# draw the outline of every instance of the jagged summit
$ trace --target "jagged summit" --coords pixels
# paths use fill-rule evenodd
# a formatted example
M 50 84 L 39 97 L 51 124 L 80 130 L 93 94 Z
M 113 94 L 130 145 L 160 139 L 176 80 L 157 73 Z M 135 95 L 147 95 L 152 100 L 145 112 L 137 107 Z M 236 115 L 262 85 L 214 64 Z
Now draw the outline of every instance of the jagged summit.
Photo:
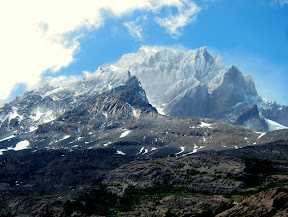
M 288 118 L 283 118 L 283 110 L 279 110 L 281 106 L 277 105 L 272 108 L 271 104 L 258 95 L 253 79 L 250 75 L 245 75 L 234 65 L 227 67 L 224 65 L 221 56 L 212 56 L 208 51 L 207 47 L 203 47 L 196 50 L 183 51 L 164 47 L 156 47 L 142 46 L 137 53 L 125 54 L 117 63 L 99 68 L 94 74 L 95 77 L 104 77 L 107 83 L 113 83 L 117 76 L 121 77 L 129 70 L 131 74 L 137 76 L 141 82 L 146 92 L 149 101 L 157 110 L 163 114 L 177 116 L 205 117 L 217 119 L 228 123 L 238 125 L 236 121 L 242 110 L 257 105 L 259 109 L 259 118 L 261 123 L 265 123 L 264 117 L 288 126 Z M 265 129 L 267 132 L 270 128 L 265 124 L 259 128 L 251 128 L 257 131 Z M 247 120 L 246 124 L 241 126 L 248 127 L 255 126 Z M 280 113 L 281 118 L 277 115 L 272 115 L 276 113 Z
M 135 75 L 139 80 L 149 102 L 162 114 L 173 116 L 183 116 L 213 118 L 231 124 L 247 127 L 257 131 L 285 128 L 288 124 L 288 107 L 279 105 L 274 102 L 269 102 L 258 95 L 252 77 L 244 74 L 235 66 L 226 67 L 223 63 L 221 56 L 212 56 L 208 51 L 207 47 L 186 51 L 162 47 L 154 47 L 142 46 L 137 53 L 125 54 L 117 63 L 100 66 L 94 73 L 82 80 L 72 79 L 68 81 L 63 78 L 45 78 L 37 88 L 23 94 L 0 109 L 0 132 L 7 135 L 15 130 L 22 132 L 32 132 L 37 129 L 38 125 L 47 123 L 56 119 L 65 112 L 73 109 L 90 96 L 96 96 L 123 85 Z M 260 127 L 254 128 L 253 120 L 248 118 L 245 122 L 237 121 L 243 112 L 247 111 L 257 105 L 259 118 L 258 123 L 265 123 Z
M 124 155 L 145 156 L 189 155 L 199 151 L 210 150 L 237 149 L 243 147 L 287 138 L 286 130 L 272 132 L 267 134 L 228 125 L 207 118 L 216 119 L 262 131 L 270 129 L 281 129 L 285 126 L 273 122 L 272 118 L 264 118 L 261 112 L 268 108 L 272 111 L 278 108 L 276 104 L 267 103 L 257 94 L 253 80 L 248 76 L 243 75 L 237 67 L 225 67 L 218 57 L 211 56 L 205 47 L 195 51 L 179 51 L 167 48 L 162 48 L 158 50 L 151 49 L 147 51 L 141 49 L 137 53 L 124 55 L 116 64 L 101 66 L 92 74 L 82 80 L 64 82 L 55 80 L 50 83 L 46 81 L 46 85 L 23 94 L 0 109 L 0 155 L 10 150 L 18 150 L 28 148 L 37 149 L 61 149 L 74 150 L 92 148 L 112 148 L 116 154 Z M 167 116 L 158 114 L 155 107 L 159 110 L 171 116 Z M 280 114 L 285 114 L 287 107 L 281 107 Z M 187 116 L 185 117 L 170 117 L 172 116 Z

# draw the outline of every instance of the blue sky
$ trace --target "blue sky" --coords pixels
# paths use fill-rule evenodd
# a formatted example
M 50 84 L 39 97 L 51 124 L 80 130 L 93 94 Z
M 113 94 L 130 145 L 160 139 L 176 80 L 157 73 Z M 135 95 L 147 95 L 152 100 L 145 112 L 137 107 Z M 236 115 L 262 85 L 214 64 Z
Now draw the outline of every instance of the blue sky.
M 8 95 L 10 99 L 20 92 L 35 85 L 42 76 L 64 76 L 83 75 L 83 71 L 94 72 L 99 66 L 116 62 L 124 53 L 137 52 L 142 45 L 157 46 L 166 46 L 184 50 L 196 49 L 206 45 L 212 55 L 222 55 L 225 66 L 234 64 L 245 74 L 251 74 L 254 78 L 258 92 L 262 96 L 270 100 L 276 100 L 278 103 L 288 105 L 288 51 L 288 0 L 168 0 L 157 1 L 145 0 L 117 1 L 124 3 L 118 7 L 116 1 L 104 6 L 94 5 L 96 1 L 87 0 L 85 7 L 76 3 L 71 6 L 71 13 L 65 14 L 65 5 L 59 9 L 59 17 L 57 17 L 57 9 L 54 15 L 59 20 L 53 21 L 48 12 L 46 17 L 36 13 L 28 22 L 33 21 L 32 29 L 37 26 L 37 37 L 34 41 L 39 39 L 38 49 L 30 51 L 29 47 L 21 48 L 27 52 L 15 57 L 10 61 L 17 64 L 17 58 L 21 58 L 22 68 L 14 68 L 14 71 L 21 71 L 21 75 L 2 94 L 3 102 Z M 36 62 L 40 62 L 39 67 L 30 68 Z M 56 0 L 54 6 L 52 1 L 51 8 L 55 10 Z M 32 48 L 34 42 L 29 42 Z M 13 68 L 10 63 L 11 74 Z M 49 60 L 43 62 L 44 58 Z

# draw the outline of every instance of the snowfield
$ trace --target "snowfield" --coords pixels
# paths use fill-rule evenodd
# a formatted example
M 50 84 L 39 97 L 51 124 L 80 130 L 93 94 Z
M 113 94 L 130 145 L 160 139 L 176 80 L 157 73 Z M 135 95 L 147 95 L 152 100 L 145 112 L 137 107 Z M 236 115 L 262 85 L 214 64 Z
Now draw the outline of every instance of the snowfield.
M 133 131 L 131 130 L 127 130 L 121 134 L 119 138 L 124 138 L 125 137 Z
M 0 149 L 0 155 L 3 155 L 3 152 L 10 150 L 11 150 L 17 151 L 27 149 L 30 144 L 31 143 L 27 140 L 23 140 L 25 141 L 21 141 L 16 144 L 14 148 L 13 147 L 9 147 L 5 149 Z

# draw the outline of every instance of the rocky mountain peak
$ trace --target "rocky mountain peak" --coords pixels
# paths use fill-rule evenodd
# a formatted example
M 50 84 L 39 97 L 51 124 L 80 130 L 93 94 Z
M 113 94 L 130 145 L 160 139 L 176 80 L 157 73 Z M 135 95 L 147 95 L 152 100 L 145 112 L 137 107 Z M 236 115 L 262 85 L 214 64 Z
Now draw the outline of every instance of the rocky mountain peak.
M 122 93 L 122 99 L 126 98 L 129 103 L 139 101 L 149 103 L 163 114 L 177 116 L 204 117 L 216 119 L 231 124 L 240 124 L 238 120 L 243 109 L 257 105 L 259 116 L 276 122 L 281 123 L 284 127 L 288 125 L 287 107 L 266 101 L 258 95 L 252 77 L 244 74 L 235 66 L 225 67 L 220 56 L 212 56 L 208 51 L 207 47 L 186 51 L 162 47 L 154 47 L 142 46 L 137 53 L 125 54 L 117 63 L 101 66 L 92 74 L 82 80 L 66 80 L 62 78 L 45 78 L 41 83 L 42 87 L 27 92 L 2 108 L 0 112 L 1 131 L 5 132 L 17 130 L 26 132 L 35 130 L 39 124 L 44 124 L 56 119 L 65 112 L 77 107 L 90 96 L 97 96 L 126 84 L 132 89 L 137 97 Z M 251 128 L 259 132 L 259 128 Z
M 284 126 L 288 122 L 287 118 L 281 120 L 275 116 L 271 118 L 272 114 L 276 112 L 276 108 L 273 108 L 262 99 L 258 94 L 252 77 L 244 74 L 234 65 L 229 67 L 225 67 L 220 56 L 213 57 L 208 51 L 207 47 L 203 47 L 195 50 L 184 51 L 161 47 L 152 47 L 142 46 L 137 53 L 126 54 L 115 64 L 119 73 L 126 70 L 130 70 L 131 75 L 136 75 L 141 82 L 146 92 L 149 102 L 160 111 L 166 115 L 189 116 L 197 116 L 217 119 L 232 124 L 236 124 L 235 121 L 245 107 L 252 107 L 257 104 L 259 110 L 259 114 L 269 114 L 270 119 L 280 121 Z M 265 123 L 261 128 L 252 128 L 258 131 L 261 129 L 268 129 Z M 282 114 L 285 109 L 277 112 Z M 272 108 L 273 112 L 269 112 Z

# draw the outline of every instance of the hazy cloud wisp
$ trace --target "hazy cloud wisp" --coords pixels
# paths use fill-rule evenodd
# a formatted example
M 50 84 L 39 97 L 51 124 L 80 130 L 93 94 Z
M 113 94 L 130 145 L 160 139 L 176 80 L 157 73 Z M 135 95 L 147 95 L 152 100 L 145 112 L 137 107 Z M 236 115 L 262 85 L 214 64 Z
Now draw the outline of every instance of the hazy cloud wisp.
M 177 6 L 178 14 L 174 16 L 171 16 L 163 18 L 156 18 L 155 21 L 161 26 L 165 27 L 167 32 L 173 37 L 176 38 L 181 34 L 180 32 L 182 28 L 192 22 L 197 18 L 197 14 L 201 11 L 201 8 L 196 5 L 195 3 L 191 2 L 183 1 L 181 5 Z
M 143 32 L 142 26 L 138 23 L 140 22 L 140 18 L 139 17 L 134 21 L 132 21 L 124 23 L 123 25 L 127 27 L 129 32 L 132 36 L 134 38 L 137 40 L 142 40 L 143 36 L 142 35 L 142 30 Z

